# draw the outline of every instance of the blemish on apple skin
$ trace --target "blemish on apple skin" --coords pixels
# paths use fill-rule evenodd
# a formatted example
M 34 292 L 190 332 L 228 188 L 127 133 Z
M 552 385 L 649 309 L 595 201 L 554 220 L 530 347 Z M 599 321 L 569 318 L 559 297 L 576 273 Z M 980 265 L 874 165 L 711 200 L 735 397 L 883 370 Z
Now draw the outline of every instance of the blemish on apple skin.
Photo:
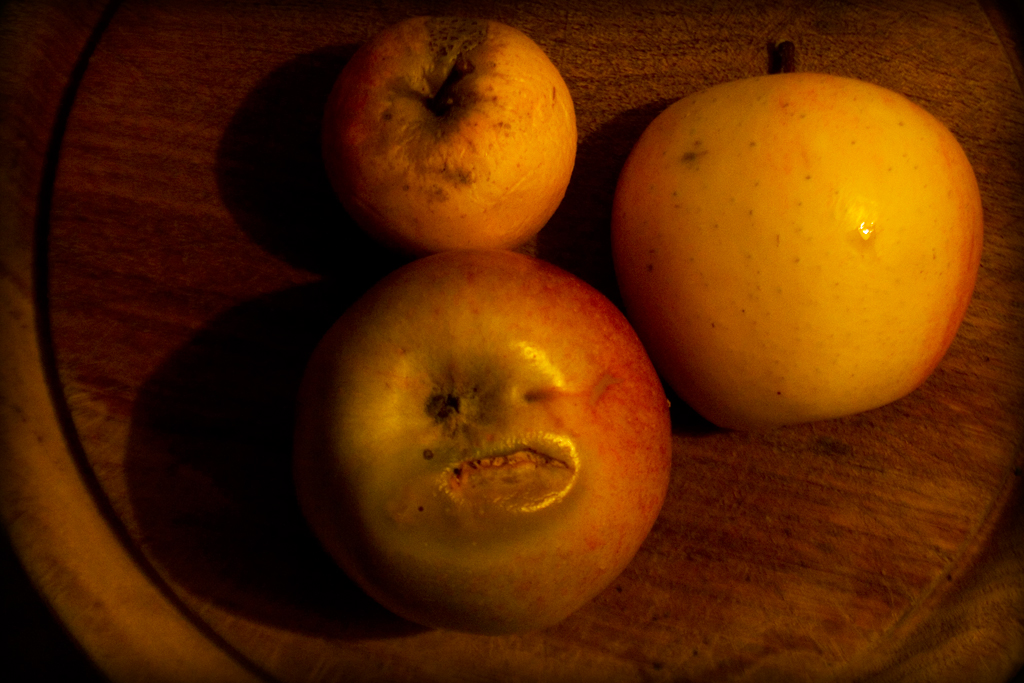
M 446 160 L 440 172 L 443 178 L 455 185 L 470 185 L 474 183 L 475 179 L 473 170 L 462 167 L 449 167 Z
M 449 199 L 448 193 L 441 187 L 435 184 L 429 187 L 427 192 L 429 201 L 434 201 L 443 202 Z
M 530 403 L 546 400 L 553 397 L 556 392 L 552 389 L 539 389 L 535 390 L 531 390 L 524 393 L 522 397 L 525 402 Z
M 467 506 L 478 514 L 502 509 L 507 512 L 527 513 L 539 510 L 565 497 L 574 483 L 576 471 L 574 460 L 564 461 L 530 447 L 520 447 L 490 456 L 466 459 L 452 466 L 446 477 L 447 490 L 453 501 L 461 507 Z
M 612 386 L 621 383 L 622 380 L 614 376 L 607 372 L 605 372 L 591 391 L 589 402 L 590 406 L 595 406 L 607 389 Z
M 693 144 L 693 149 L 684 153 L 682 156 L 681 161 L 684 165 L 687 165 L 696 170 L 699 166 L 698 161 L 699 163 L 700 158 L 707 154 L 708 150 L 702 147 L 702 140 L 696 140 Z

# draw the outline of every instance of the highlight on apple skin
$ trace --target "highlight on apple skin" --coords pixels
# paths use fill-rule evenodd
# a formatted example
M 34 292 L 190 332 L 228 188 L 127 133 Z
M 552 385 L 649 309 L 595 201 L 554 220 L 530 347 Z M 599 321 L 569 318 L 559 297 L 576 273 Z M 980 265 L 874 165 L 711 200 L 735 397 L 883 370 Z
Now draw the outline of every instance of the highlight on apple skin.
M 758 429 L 844 416 L 878 407 L 903 397 L 923 383 L 945 355 L 964 316 L 972 294 L 982 251 L 983 215 L 978 185 L 968 158 L 951 132 L 935 117 L 899 93 L 859 80 L 815 73 L 788 73 L 735 80 L 686 97 L 668 107 L 644 131 L 621 171 L 613 206 L 612 235 L 614 264 L 626 311 L 663 378 L 687 403 L 715 425 L 736 429 Z
M 301 386 L 295 438 L 294 474 L 301 507 L 316 535 L 346 573 L 379 603 L 401 616 L 423 625 L 483 633 L 514 633 L 543 628 L 559 622 L 601 592 L 629 564 L 656 520 L 667 492 L 672 441 L 667 399 L 655 370 L 626 318 L 606 297 L 581 280 L 549 263 L 508 250 L 447 251 L 414 261 L 387 276 L 341 316 L 314 351 Z
M 388 27 L 360 47 L 339 75 L 326 106 L 322 134 L 323 157 L 329 178 L 343 206 L 362 228 L 388 246 L 416 255 L 452 249 L 513 248 L 527 242 L 547 223 L 565 194 L 575 162 L 577 136 L 575 112 L 570 92 L 557 68 L 539 46 L 520 30 L 495 21 L 455 17 L 414 17 Z

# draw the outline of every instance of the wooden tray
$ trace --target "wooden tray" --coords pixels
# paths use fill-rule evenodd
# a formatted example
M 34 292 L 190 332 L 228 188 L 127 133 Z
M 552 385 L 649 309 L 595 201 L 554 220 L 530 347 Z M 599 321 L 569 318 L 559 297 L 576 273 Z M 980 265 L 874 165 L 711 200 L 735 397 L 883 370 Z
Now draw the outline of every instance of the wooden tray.
M 956 2 L 771 3 L 659 2 L 337 2 L 148 1 L 43 3 L 27 1 L 9 5 L 2 22 L 0 249 L 0 511 L 15 548 L 43 596 L 102 670 L 116 681 L 524 681 L 1006 681 L 1024 661 L 1024 541 L 1021 481 L 1024 428 L 1024 103 L 1014 35 L 997 9 Z M 309 351 L 333 318 L 399 259 L 362 238 L 330 195 L 317 153 L 319 116 L 332 80 L 358 44 L 386 24 L 417 13 L 475 14 L 503 20 L 532 34 L 562 70 L 577 107 L 580 141 L 577 169 L 563 205 L 529 250 L 576 273 L 618 300 L 607 241 L 611 197 L 619 167 L 645 125 L 672 100 L 719 82 L 765 72 L 770 42 L 793 39 L 801 68 L 863 78 L 907 94 L 950 126 L 975 166 L 986 212 L 986 244 L 975 296 L 955 343 L 932 379 L 905 400 L 850 418 L 754 434 L 716 431 L 674 401 L 674 472 L 665 511 L 635 561 L 607 591 L 562 624 L 543 632 L 513 637 L 480 637 L 415 627 L 378 608 L 335 568 L 302 523 L 288 477 L 293 392 Z

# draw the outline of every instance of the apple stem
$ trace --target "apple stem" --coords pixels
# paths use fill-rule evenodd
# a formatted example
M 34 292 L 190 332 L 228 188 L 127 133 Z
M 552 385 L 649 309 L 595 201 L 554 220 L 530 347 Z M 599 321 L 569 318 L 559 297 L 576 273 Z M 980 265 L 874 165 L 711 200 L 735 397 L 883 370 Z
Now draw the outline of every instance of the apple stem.
M 769 66 L 768 70 L 769 74 L 786 73 L 791 73 L 796 71 L 796 55 L 795 44 L 791 41 L 784 41 L 777 44 L 771 44 L 769 48 Z
M 435 95 L 426 101 L 426 106 L 437 116 L 444 116 L 454 104 L 453 89 L 462 78 L 475 70 L 474 65 L 460 53 L 456 59 L 451 70 Z

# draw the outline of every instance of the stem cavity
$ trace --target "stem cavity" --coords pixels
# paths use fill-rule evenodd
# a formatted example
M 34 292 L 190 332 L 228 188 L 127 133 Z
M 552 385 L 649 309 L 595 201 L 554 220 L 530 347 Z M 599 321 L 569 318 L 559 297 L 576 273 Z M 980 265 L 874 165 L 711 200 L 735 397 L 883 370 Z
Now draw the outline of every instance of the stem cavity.
M 464 54 L 459 54 L 447 76 L 435 94 L 431 97 L 426 99 L 425 104 L 428 109 L 438 117 L 444 117 L 455 104 L 455 89 L 463 78 L 474 71 L 475 67 Z

